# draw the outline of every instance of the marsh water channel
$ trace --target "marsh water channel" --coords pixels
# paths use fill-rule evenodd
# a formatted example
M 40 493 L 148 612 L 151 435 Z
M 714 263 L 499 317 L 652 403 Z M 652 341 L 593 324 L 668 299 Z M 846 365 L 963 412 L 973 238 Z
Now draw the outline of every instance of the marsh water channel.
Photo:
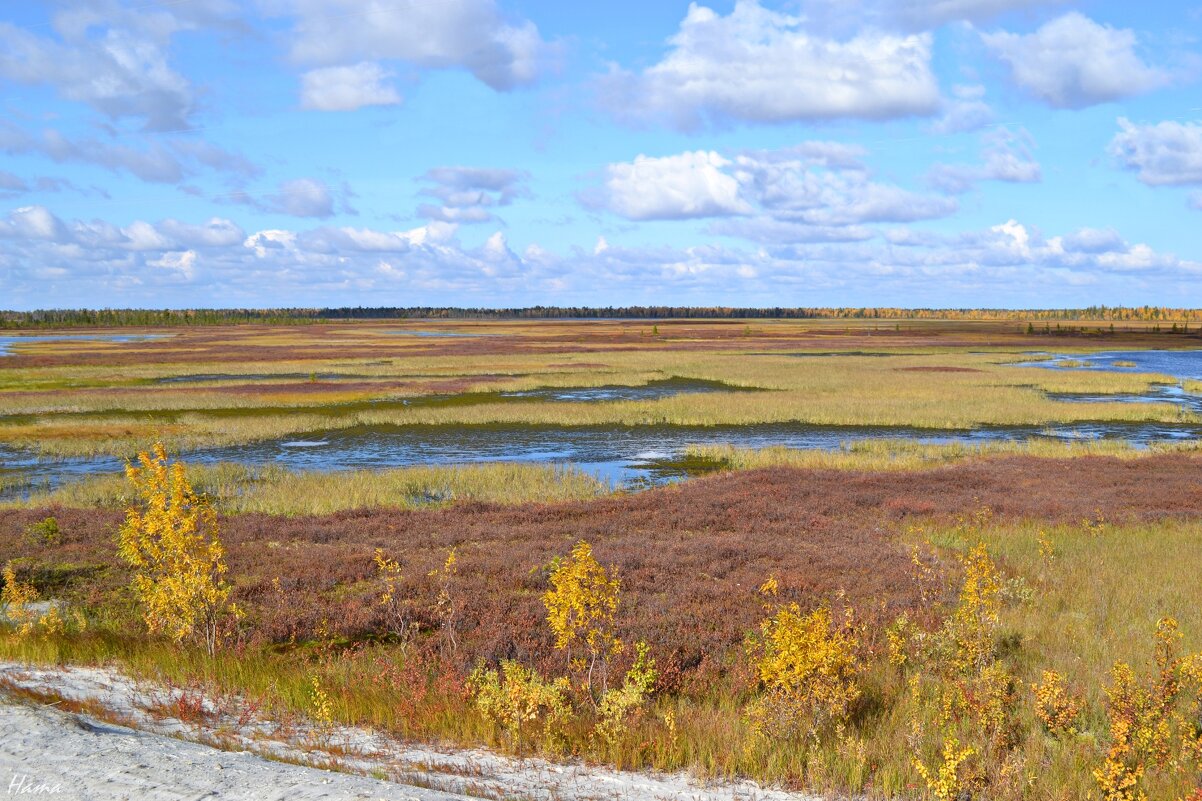
M 1067 441 L 1124 440 L 1138 447 L 1160 442 L 1202 438 L 1202 425 L 1191 423 L 1141 422 L 1133 423 L 1079 422 L 1066 424 L 1015 426 L 985 426 L 969 430 L 944 430 L 905 427 L 825 426 L 795 423 L 730 426 L 696 426 L 400 425 L 333 428 L 288 438 L 197 450 L 184 455 L 190 463 L 234 462 L 321 471 L 496 462 L 570 464 L 616 486 L 635 488 L 667 482 L 715 468 L 685 455 L 691 445 L 730 445 L 747 448 L 778 447 L 837 450 L 865 440 L 905 440 L 924 444 L 979 443 L 1036 439 Z M 10 477 L 7 491 L 0 473 L 0 497 L 13 497 L 89 475 L 121 471 L 123 460 L 110 456 L 49 459 L 0 446 L 0 464 Z M 1042 354 L 1043 360 L 1025 364 L 1051 369 L 1086 369 L 1162 373 L 1178 379 L 1202 378 L 1202 351 L 1146 351 L 1067 356 Z M 731 391 L 732 387 L 720 383 L 670 379 L 637 387 L 543 388 L 507 393 L 483 393 L 495 398 L 504 394 L 514 401 L 596 402 L 664 397 L 685 392 Z M 1156 385 L 1148 395 L 1052 396 L 1070 402 L 1113 400 L 1176 402 L 1191 410 L 1202 411 L 1202 398 L 1188 393 L 1179 385 Z M 1068 358 L 1089 364 L 1084 367 L 1067 367 L 1057 364 Z M 416 404 L 442 402 L 436 397 L 409 399 Z M 1114 366 L 1115 360 L 1135 366 Z
M 0 336 L 0 356 L 11 355 L 13 346 L 37 342 L 79 341 L 126 342 L 139 342 L 160 339 L 168 335 L 160 334 L 131 334 L 127 335 L 97 334 L 54 334 L 50 335 L 8 335 Z

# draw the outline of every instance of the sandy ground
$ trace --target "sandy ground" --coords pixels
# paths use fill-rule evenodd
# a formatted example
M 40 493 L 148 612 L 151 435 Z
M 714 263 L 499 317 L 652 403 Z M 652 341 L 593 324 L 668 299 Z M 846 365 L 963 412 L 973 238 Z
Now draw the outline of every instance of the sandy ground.
M 629 799 L 709 801 L 821 801 L 815 797 L 764 788 L 751 783 L 699 784 L 683 774 L 630 773 L 581 765 L 508 758 L 483 749 L 446 749 L 399 741 L 365 728 L 341 727 L 321 733 L 303 721 L 274 721 L 230 698 L 214 699 L 181 689 L 136 682 L 110 669 L 86 667 L 46 668 L 0 662 L 0 794 L 93 801 L 215 799 L 259 800 L 376 799 L 423 801 L 460 801 L 464 799 L 533 799 L 537 801 L 615 801 Z M 185 722 L 171 715 L 182 706 L 204 711 Z

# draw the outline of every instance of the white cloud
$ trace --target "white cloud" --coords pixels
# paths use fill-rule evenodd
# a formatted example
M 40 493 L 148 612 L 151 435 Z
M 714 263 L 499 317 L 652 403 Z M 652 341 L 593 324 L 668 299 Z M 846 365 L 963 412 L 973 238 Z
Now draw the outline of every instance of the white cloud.
M 1122 251 L 1126 246 L 1118 232 L 1113 229 L 1083 228 L 1064 237 L 1062 241 L 1065 251 L 1087 253 L 1102 253 Z
M 695 151 L 659 158 L 640 155 L 633 162 L 608 165 L 604 187 L 604 205 L 615 213 L 632 220 L 683 219 L 750 213 L 753 209 L 740 195 L 740 186 L 736 178 L 724 170 L 732 163 L 713 151 Z
M 162 131 L 188 127 L 194 103 L 189 82 L 169 66 L 163 48 L 157 43 L 124 30 L 109 28 L 101 37 L 90 37 L 84 33 L 63 43 L 35 35 L 8 23 L 0 23 L 0 77 L 27 85 L 48 84 L 54 86 L 64 98 L 88 104 L 113 120 L 130 117 L 143 119 L 146 130 Z
M 396 60 L 431 69 L 464 68 L 495 90 L 506 91 L 535 81 L 553 48 L 543 41 L 534 23 L 526 20 L 506 20 L 493 0 L 440 0 L 436 2 L 398 3 L 381 0 L 281 0 L 274 5 L 283 15 L 294 17 L 290 55 L 293 61 L 302 65 L 331 66 L 385 60 Z
M 1108 151 L 1127 168 L 1136 171 L 1140 181 L 1151 186 L 1202 184 L 1202 123 L 1184 123 L 1166 121 L 1151 125 L 1137 125 L 1124 118 L 1118 118 L 1120 130 L 1111 141 Z
M 868 154 L 866 149 L 859 145 L 830 141 L 812 140 L 777 149 L 745 150 L 740 155 L 754 162 L 764 164 L 790 164 L 846 170 L 865 170 L 864 159 Z
M 945 104 L 943 116 L 931 125 L 931 131 L 940 134 L 952 134 L 976 131 L 995 121 L 996 116 L 991 106 L 984 101 L 985 87 L 978 85 L 957 85 L 952 88 L 953 100 Z
M 906 305 L 978 303 L 981 296 L 1012 305 L 1081 303 L 1079 286 L 1180 293 L 1180 287 L 1198 285 L 1202 264 L 1121 239 L 1115 232 L 1084 229 L 1048 239 L 1033 225 L 1013 220 L 982 230 L 947 236 L 896 228 L 882 238 L 840 241 L 784 236 L 747 249 L 720 245 L 629 247 L 608 243 L 556 253 L 531 243 L 516 253 L 504 235 L 496 232 L 475 247 L 458 241 L 455 226 L 436 221 L 409 231 L 321 227 L 305 230 L 261 229 L 234 243 L 228 221 L 131 223 L 123 229 L 103 221 L 62 223 L 44 208 L 24 207 L 0 219 L 0 282 L 8 303 L 33 306 L 50 291 L 65 304 L 93 304 L 119 290 L 124 303 L 144 305 L 263 305 L 266 285 L 273 305 L 334 305 L 359 303 L 366 292 L 376 297 L 401 296 L 411 303 L 487 303 L 501 296 L 527 302 L 650 302 L 668 292 L 685 303 L 748 302 L 772 306 L 800 292 L 827 303 L 858 302 L 884 294 Z M 162 236 L 162 249 L 139 250 L 132 247 L 129 232 Z M 205 244 L 187 245 L 178 240 L 207 229 L 224 232 Z
M 419 216 L 449 223 L 481 223 L 498 220 L 492 209 L 511 204 L 515 199 L 531 197 L 526 183 L 530 175 L 526 171 L 498 168 L 479 168 L 460 166 L 432 168 L 418 179 L 431 184 L 422 190 L 422 194 L 437 198 L 440 204 L 421 204 L 418 209 Z
M 1042 180 L 1042 170 L 1033 153 L 1035 144 L 1030 135 L 1023 129 L 1014 130 L 998 129 L 983 136 L 982 164 L 976 165 L 957 165 L 937 164 L 929 171 L 928 180 L 932 185 L 946 192 L 958 194 L 970 191 L 978 182 L 990 180 L 1017 183 L 1035 183 Z
M 172 219 L 166 219 L 158 224 L 157 229 L 174 242 L 187 247 L 230 247 L 245 240 L 245 232 L 231 220 L 215 217 L 200 225 L 191 224 Z
M 732 13 L 724 17 L 707 7 L 692 2 L 678 32 L 668 41 L 672 49 L 660 62 L 637 74 L 615 68 L 601 82 L 605 103 L 616 116 L 631 121 L 663 120 L 684 130 L 727 120 L 779 123 L 798 120 L 852 117 L 880 119 L 935 112 L 939 103 L 938 85 L 931 69 L 931 38 L 929 34 L 901 35 L 866 32 L 844 41 L 822 38 L 807 32 L 802 18 L 765 9 L 755 0 L 737 0 Z
M 334 199 L 328 186 L 322 181 L 309 178 L 301 178 L 284 182 L 280 185 L 277 193 L 266 196 L 263 207 L 270 211 L 300 217 L 326 218 L 335 214 Z
M 125 240 L 125 247 L 137 251 L 162 251 L 171 247 L 171 240 L 160 233 L 157 228 L 148 222 L 136 221 L 121 229 L 121 234 Z
M 1004 31 L 981 34 L 983 42 L 999 58 L 1008 64 L 1015 82 L 1052 107 L 1075 109 L 1117 100 L 1151 90 L 1168 82 L 1167 73 L 1144 63 L 1136 52 L 1137 39 L 1134 31 L 1102 25 L 1075 11 L 1048 22 L 1031 34 L 1022 35 Z
M 737 237 L 760 243 L 779 243 L 854 242 L 867 241 L 877 235 L 873 229 L 858 225 L 836 226 L 814 225 L 760 216 L 759 217 L 716 220 L 705 228 L 711 234 Z
M 114 172 L 127 172 L 144 181 L 155 183 L 177 183 L 206 167 L 236 178 L 258 174 L 258 168 L 243 157 L 206 142 L 182 138 L 161 138 L 148 142 L 143 149 L 91 138 L 70 138 L 53 129 L 46 129 L 37 135 L 29 133 L 8 122 L 0 121 L 0 150 L 11 155 L 22 154 L 40 155 L 58 163 L 73 163 L 92 164 Z
M 170 272 L 176 273 L 180 278 L 189 281 L 195 278 L 195 267 L 198 254 L 194 251 L 189 251 L 172 252 L 166 253 L 157 259 L 148 260 L 147 264 L 152 267 L 157 267 Z
M 894 185 L 873 181 L 861 159 L 862 149 L 836 146 L 826 142 L 811 142 L 775 150 L 746 151 L 730 159 L 712 151 L 697 151 L 662 157 L 639 156 L 632 162 L 608 165 L 603 185 L 581 194 L 580 200 L 590 208 L 605 209 L 632 221 L 743 217 L 709 224 L 709 232 L 769 242 L 861 241 L 876 235 L 861 225 L 882 222 L 906 222 L 948 216 L 959 207 L 954 199 L 915 193 Z
M 935 26 L 952 21 L 978 21 L 990 18 L 1008 11 L 1044 5 L 1055 5 L 1063 3 L 1067 0 L 893 0 L 889 5 L 892 16 L 912 26 L 923 28 Z
M 365 106 L 394 105 L 401 103 L 402 97 L 388 82 L 393 75 L 378 64 L 370 62 L 361 62 L 354 65 L 329 67 L 310 70 L 302 75 L 301 106 L 306 109 L 324 111 L 352 111 Z
M 65 238 L 65 229 L 62 223 L 56 216 L 43 206 L 26 206 L 17 208 L 8 214 L 6 218 L 0 221 L 0 236 L 18 238 L 54 241 Z

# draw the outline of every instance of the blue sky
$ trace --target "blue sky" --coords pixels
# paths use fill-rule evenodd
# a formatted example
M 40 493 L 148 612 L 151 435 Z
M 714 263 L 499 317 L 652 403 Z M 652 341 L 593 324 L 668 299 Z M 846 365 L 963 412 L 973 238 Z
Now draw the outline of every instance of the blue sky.
M 851 0 L 563 3 L 540 0 L 66 0 L 6 5 L 0 16 L 0 307 L 432 305 L 608 305 L 612 304 L 973 306 L 1202 305 L 1202 0 L 1143 3 L 1036 0 Z

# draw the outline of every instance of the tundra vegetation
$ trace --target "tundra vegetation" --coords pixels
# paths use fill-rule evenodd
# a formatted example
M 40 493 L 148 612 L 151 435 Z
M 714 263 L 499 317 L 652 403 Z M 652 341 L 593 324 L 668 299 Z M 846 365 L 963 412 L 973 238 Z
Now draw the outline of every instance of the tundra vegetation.
M 1193 456 L 1169 453 L 1133 460 L 1093 455 L 1070 460 L 1012 454 L 890 471 L 771 467 L 726 473 L 644 493 L 530 505 L 465 504 L 436 509 L 372 510 L 286 517 L 255 512 L 219 514 L 192 488 L 186 469 L 156 448 L 130 467 L 127 511 L 57 507 L 0 510 L 7 626 L 0 639 L 4 659 L 116 664 L 133 673 L 250 698 L 263 708 L 309 716 L 317 747 L 339 721 L 370 724 L 408 736 L 640 768 L 687 769 L 711 776 L 743 776 L 817 790 L 896 798 L 1193 799 L 1202 776 L 1202 635 L 1195 611 L 1202 606 L 1202 503 Z M 58 624 L 32 623 L 26 612 L 38 598 L 54 601 Z M 133 539 L 158 561 L 122 558 Z
M 620 492 L 571 467 L 499 464 L 315 473 L 239 464 L 187 465 L 187 449 L 363 426 L 750 424 L 772 422 L 959 428 L 1083 421 L 1197 422 L 1192 412 L 1167 403 L 1067 403 L 1051 393 L 1138 394 L 1175 379 L 1150 374 L 1015 367 L 1035 350 L 1067 353 L 1192 345 L 1199 327 L 1157 330 L 1113 311 L 1096 321 L 919 319 L 452 321 L 420 324 L 440 337 L 396 333 L 414 322 L 187 325 L 167 314 L 161 339 L 122 343 L 88 340 L 19 344 L 0 360 L 0 446 L 25 457 L 106 454 L 131 459 L 125 475 L 99 475 L 52 490 L 34 488 L 0 506 L 0 659 L 113 665 L 136 675 L 244 699 L 283 718 L 306 716 L 318 748 L 343 721 L 443 743 L 727 777 L 875 798 L 1199 801 L 1202 788 L 1202 501 L 1193 443 L 1136 448 L 1120 441 L 926 445 L 902 441 L 861 442 L 836 451 L 703 447 L 685 455 L 713 474 L 641 493 Z M 714 391 L 646 400 L 569 402 L 507 395 L 538 388 L 637 386 L 672 377 L 715 383 Z M 20 469 L 2 468 L 0 490 L 25 487 Z
M 621 321 L 470 322 L 423 324 L 429 332 L 458 336 L 412 336 L 393 323 L 324 323 L 300 326 L 169 327 L 162 338 L 135 342 L 41 341 L 15 345 L 0 360 L 0 444 L 55 456 L 108 454 L 126 458 L 160 440 L 173 452 L 362 426 L 599 425 L 736 425 L 783 422 L 966 429 L 987 425 L 1033 425 L 1079 421 L 1195 421 L 1193 413 L 1166 402 L 1068 403 L 1048 393 L 1137 394 L 1177 381 L 1165 375 L 1014 367 L 1035 349 L 1079 353 L 1116 348 L 1190 347 L 1199 333 L 1162 333 L 1081 325 L 1035 336 L 1019 324 L 922 320 L 888 324 L 873 320 Z M 637 386 L 669 378 L 719 382 L 714 391 L 649 399 L 580 403 L 515 397 L 507 393 L 543 388 L 586 388 L 607 385 Z

